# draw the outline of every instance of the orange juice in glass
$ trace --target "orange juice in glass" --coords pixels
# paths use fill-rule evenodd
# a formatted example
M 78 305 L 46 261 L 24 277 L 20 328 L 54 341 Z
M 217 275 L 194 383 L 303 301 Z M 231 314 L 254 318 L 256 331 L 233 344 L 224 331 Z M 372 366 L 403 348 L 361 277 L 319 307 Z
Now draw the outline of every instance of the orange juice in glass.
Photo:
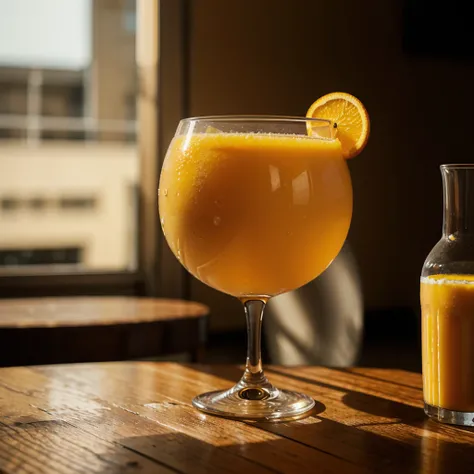
M 189 272 L 205 283 L 221 291 L 237 297 L 269 297 L 300 287 L 322 272 L 339 252 L 347 235 L 352 213 L 352 191 L 349 173 L 338 141 L 293 135 L 237 133 L 196 133 L 191 136 L 177 135 L 171 144 L 163 167 L 160 184 L 160 211 L 164 233 L 171 248 Z
M 299 287 L 318 276 L 338 254 L 348 233 L 352 211 L 352 190 L 350 177 L 340 141 L 334 138 L 335 126 L 330 120 L 280 117 L 224 117 L 187 118 L 181 122 L 166 155 L 160 178 L 159 207 L 163 232 L 171 249 L 186 269 L 205 284 L 240 299 L 244 305 L 247 320 L 248 338 L 247 362 L 243 378 L 232 389 L 201 394 L 193 400 L 194 406 L 207 413 L 242 419 L 265 420 L 292 419 L 307 413 L 314 405 L 314 400 L 307 395 L 277 388 L 270 383 L 263 372 L 260 354 L 261 325 L 264 306 L 270 297 Z
M 423 268 L 421 280 L 422 339 L 423 379 L 425 410 L 427 415 L 441 422 L 470 426 L 474 426 L 474 165 L 445 165 L 441 167 L 444 192 L 444 220 L 442 237 L 428 256 Z

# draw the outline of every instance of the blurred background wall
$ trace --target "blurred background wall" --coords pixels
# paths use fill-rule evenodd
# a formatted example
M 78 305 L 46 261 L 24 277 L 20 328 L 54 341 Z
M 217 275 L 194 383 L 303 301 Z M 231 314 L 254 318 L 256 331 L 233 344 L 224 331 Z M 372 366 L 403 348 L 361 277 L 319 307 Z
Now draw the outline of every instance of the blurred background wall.
M 370 310 L 403 307 L 418 311 L 419 276 L 424 259 L 440 236 L 442 217 L 441 182 L 438 165 L 447 162 L 473 161 L 469 153 L 474 120 L 471 108 L 474 97 L 474 62 L 470 59 L 458 59 L 411 54 L 403 48 L 405 9 L 411 3 L 398 0 L 321 1 L 249 0 L 221 2 L 217 0 L 197 0 L 191 2 L 190 55 L 190 115 L 256 113 L 303 115 L 314 100 L 325 93 L 340 90 L 349 92 L 360 98 L 368 109 L 371 118 L 372 134 L 366 151 L 350 163 L 354 189 L 354 214 L 349 238 L 360 268 L 366 308 Z M 230 316 L 215 321 L 216 326 L 236 327 L 244 323 L 238 304 L 230 306 L 227 299 L 193 280 L 191 297 L 211 302 Z M 417 2 L 424 7 L 420 29 L 432 8 L 439 12 L 437 19 L 445 19 L 444 25 L 434 25 L 435 31 L 445 39 L 458 25 L 449 24 L 450 15 L 435 2 Z M 458 54 L 452 44 L 451 57 Z

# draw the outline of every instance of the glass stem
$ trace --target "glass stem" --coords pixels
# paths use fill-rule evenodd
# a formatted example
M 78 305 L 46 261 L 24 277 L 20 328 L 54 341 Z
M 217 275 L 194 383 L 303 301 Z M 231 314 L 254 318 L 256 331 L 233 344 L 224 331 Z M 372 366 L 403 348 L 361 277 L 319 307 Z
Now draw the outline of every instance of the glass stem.
M 261 356 L 261 333 L 263 313 L 265 308 L 266 303 L 261 300 L 248 300 L 243 303 L 245 311 L 247 323 L 247 329 L 248 341 L 246 367 L 242 380 L 245 384 L 258 385 L 260 386 L 268 383 L 263 371 Z

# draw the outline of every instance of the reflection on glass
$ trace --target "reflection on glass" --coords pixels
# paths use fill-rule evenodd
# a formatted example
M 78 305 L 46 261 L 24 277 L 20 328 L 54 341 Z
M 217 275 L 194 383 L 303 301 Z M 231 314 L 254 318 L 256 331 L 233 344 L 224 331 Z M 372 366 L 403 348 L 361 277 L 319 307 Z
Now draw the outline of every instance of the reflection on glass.
M 310 200 L 311 190 L 311 186 L 308 171 L 305 170 L 292 180 L 293 198 L 293 203 L 296 205 L 307 205 Z

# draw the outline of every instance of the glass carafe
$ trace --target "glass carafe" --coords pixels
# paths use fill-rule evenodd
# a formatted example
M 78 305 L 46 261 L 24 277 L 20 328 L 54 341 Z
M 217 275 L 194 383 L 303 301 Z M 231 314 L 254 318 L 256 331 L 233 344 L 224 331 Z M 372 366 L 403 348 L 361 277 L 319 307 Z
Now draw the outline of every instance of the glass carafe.
M 442 422 L 468 426 L 474 426 L 474 164 L 451 164 L 441 166 L 444 196 L 443 232 L 440 240 L 431 251 L 424 264 L 421 277 L 423 387 L 424 391 L 425 413 L 430 417 Z

